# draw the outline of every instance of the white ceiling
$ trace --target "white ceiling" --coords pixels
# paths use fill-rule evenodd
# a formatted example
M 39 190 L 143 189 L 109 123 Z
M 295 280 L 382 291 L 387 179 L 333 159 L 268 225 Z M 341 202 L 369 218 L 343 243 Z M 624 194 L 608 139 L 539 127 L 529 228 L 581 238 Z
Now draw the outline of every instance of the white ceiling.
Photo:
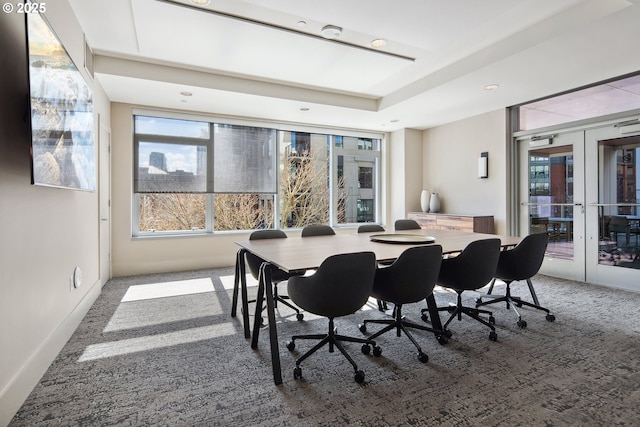
M 382 131 L 410 128 L 423 129 L 538 98 L 640 70 L 638 43 L 640 39 L 640 0 L 401 0 L 211 0 L 209 5 L 198 9 L 187 0 L 69 0 L 94 52 L 96 77 L 112 101 L 222 115 Z M 320 29 L 329 23 L 344 29 L 336 42 L 320 38 Z M 387 46 L 375 50 L 368 45 L 375 38 L 386 38 Z M 484 90 L 487 84 L 499 84 L 498 90 Z

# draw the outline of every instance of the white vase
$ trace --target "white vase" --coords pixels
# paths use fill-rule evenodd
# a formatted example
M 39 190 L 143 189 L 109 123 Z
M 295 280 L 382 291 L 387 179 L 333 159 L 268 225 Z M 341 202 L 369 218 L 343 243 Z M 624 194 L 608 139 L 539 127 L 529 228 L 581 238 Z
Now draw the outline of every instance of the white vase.
M 440 201 L 438 193 L 432 193 L 430 198 L 429 207 L 429 211 L 435 213 L 439 212 L 441 207 Z
M 421 209 L 423 213 L 429 212 L 428 211 L 430 206 L 430 193 L 427 189 L 423 189 L 421 193 L 420 200 Z

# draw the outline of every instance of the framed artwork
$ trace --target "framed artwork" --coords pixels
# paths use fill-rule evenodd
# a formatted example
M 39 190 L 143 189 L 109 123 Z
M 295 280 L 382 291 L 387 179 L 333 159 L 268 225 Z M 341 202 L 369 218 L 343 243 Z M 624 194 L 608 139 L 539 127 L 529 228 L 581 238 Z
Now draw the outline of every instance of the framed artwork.
M 30 95 L 32 184 L 89 191 L 96 191 L 96 154 L 92 90 L 45 18 L 38 13 L 26 13 L 27 27 Z

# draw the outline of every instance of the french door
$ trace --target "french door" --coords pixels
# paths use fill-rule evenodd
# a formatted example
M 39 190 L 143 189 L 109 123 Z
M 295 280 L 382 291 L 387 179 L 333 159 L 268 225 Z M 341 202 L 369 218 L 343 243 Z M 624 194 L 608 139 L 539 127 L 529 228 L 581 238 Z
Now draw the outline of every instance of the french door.
M 569 279 L 640 291 L 640 170 L 640 125 L 626 126 L 614 124 L 586 130 L 579 130 L 532 138 L 524 138 L 518 141 L 520 206 L 519 213 L 520 234 L 548 232 L 549 243 L 541 273 Z
M 637 124 L 629 126 L 619 124 L 585 131 L 586 161 L 593 172 L 585 176 L 586 202 L 586 232 L 587 236 L 586 275 L 589 282 L 633 290 L 640 291 L 640 216 L 638 200 L 640 202 L 640 126 Z
M 570 132 L 532 139 L 528 138 L 519 141 L 520 199 L 520 235 L 545 231 L 549 236 L 549 242 L 541 273 L 574 280 L 585 280 L 585 252 L 584 223 L 585 219 L 584 198 L 584 132 Z

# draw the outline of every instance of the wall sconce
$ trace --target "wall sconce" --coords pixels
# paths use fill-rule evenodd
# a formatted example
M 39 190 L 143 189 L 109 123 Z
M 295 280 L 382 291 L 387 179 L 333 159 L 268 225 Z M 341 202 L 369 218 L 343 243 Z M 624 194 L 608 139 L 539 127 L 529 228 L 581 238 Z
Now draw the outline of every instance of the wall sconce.
M 478 164 L 478 177 L 482 179 L 487 178 L 488 178 L 488 152 L 482 152 L 479 159 Z

